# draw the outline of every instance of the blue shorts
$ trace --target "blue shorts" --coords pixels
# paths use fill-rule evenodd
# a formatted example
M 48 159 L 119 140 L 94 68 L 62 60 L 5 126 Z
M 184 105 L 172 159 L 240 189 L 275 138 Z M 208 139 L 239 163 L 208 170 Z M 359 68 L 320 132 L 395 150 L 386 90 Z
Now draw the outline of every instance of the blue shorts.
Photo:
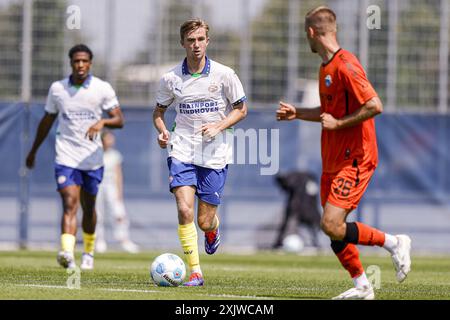
M 214 205 L 219 205 L 223 192 L 228 169 L 228 165 L 222 169 L 212 169 L 182 162 L 170 156 L 167 160 L 169 169 L 169 173 L 170 191 L 172 192 L 175 187 L 184 186 L 192 186 L 196 187 L 196 194 L 198 198 L 204 202 Z
M 103 167 L 95 170 L 81 170 L 69 167 L 63 165 L 55 164 L 55 177 L 57 184 L 57 191 L 70 185 L 78 185 L 82 187 L 85 191 L 92 195 L 97 195 L 98 187 L 102 180 L 104 171 Z

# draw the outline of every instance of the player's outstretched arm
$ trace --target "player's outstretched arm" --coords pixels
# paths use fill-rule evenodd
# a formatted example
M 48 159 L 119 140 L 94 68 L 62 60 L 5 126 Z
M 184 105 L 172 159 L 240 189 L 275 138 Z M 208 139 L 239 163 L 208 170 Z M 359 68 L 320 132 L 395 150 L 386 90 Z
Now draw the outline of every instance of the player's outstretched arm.
M 34 141 L 32 147 L 27 156 L 26 160 L 26 164 L 27 168 L 32 169 L 35 163 L 35 156 L 40 146 L 47 136 L 58 114 L 45 113 L 39 124 Z
M 207 123 L 202 126 L 202 134 L 208 139 L 212 139 L 219 133 L 224 130 L 233 126 L 240 121 L 246 117 L 248 111 L 247 106 L 245 102 L 241 102 L 240 104 L 236 105 L 233 109 L 222 121 L 215 123 Z
M 315 108 L 297 108 L 290 104 L 280 101 L 279 107 L 276 112 L 276 117 L 278 121 L 288 121 L 296 119 L 304 120 L 309 121 L 320 122 L 320 116 L 321 110 L 320 106 Z
M 170 134 L 166 127 L 164 119 L 164 114 L 167 108 L 166 107 L 156 106 L 153 113 L 153 123 L 156 129 L 159 133 L 158 138 L 158 143 L 161 148 L 165 148 L 167 147 L 169 142 Z
M 344 117 L 340 119 L 336 119 L 328 113 L 323 113 L 321 116 L 320 115 L 323 129 L 328 130 L 336 130 L 345 128 L 357 125 L 364 121 L 374 117 L 379 114 L 381 114 L 383 110 L 383 106 L 381 101 L 378 97 L 374 97 L 368 101 L 362 106 L 353 113 Z

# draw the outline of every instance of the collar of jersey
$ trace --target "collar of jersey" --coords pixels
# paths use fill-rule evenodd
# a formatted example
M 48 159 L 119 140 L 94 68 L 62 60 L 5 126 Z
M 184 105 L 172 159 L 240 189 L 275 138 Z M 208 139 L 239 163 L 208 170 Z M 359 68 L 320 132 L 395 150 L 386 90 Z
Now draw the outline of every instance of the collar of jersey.
M 90 73 L 81 85 L 82 87 L 87 88 L 88 88 L 90 84 L 92 79 L 92 75 Z M 72 82 L 72 75 L 70 75 L 69 78 L 69 86 L 78 86 Z
M 343 48 L 339 48 L 333 55 L 326 63 L 322 63 L 322 66 L 325 67 L 331 63 L 334 58 L 342 49 Z
M 210 61 L 207 56 L 205 56 L 206 62 L 205 60 L 205 65 L 201 73 L 199 74 L 204 74 L 208 75 L 210 72 L 210 68 L 211 64 Z M 192 75 L 189 71 L 187 63 L 187 58 L 185 58 L 182 65 L 182 74 L 185 75 Z

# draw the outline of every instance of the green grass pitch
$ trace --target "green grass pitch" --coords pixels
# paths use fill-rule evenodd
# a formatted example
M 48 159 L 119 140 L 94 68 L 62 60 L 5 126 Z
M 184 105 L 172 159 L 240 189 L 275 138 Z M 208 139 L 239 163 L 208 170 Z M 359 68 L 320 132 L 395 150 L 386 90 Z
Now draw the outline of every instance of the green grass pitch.
M 56 264 L 56 252 L 25 251 L 9 252 L 0 252 L 0 299 L 116 299 L 207 300 L 254 299 L 258 300 L 293 299 L 328 299 L 350 288 L 353 284 L 346 271 L 342 269 L 335 257 L 331 255 L 305 256 L 267 252 L 246 255 L 218 254 L 213 256 L 201 255 L 202 270 L 205 276 L 205 286 L 193 288 L 185 287 L 156 287 L 150 282 L 149 267 L 153 259 L 162 252 L 148 252 L 135 255 L 119 253 L 96 254 L 95 270 L 81 273 L 80 289 L 69 289 L 67 285 L 68 273 Z M 373 265 L 380 269 L 380 288 L 376 290 L 376 299 L 450 299 L 450 257 L 413 257 L 412 271 L 403 284 L 396 283 L 393 267 L 389 255 L 377 256 L 361 254 L 364 267 Z M 76 257 L 78 264 L 80 259 L 79 253 Z

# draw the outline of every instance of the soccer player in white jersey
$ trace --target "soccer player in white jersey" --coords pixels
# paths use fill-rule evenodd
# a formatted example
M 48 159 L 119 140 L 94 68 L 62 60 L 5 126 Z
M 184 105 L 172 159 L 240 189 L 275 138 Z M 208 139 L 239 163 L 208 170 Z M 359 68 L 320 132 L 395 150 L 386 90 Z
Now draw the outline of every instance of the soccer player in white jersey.
M 228 164 L 232 162 L 232 147 L 229 133 L 233 126 L 247 115 L 246 97 L 241 82 L 233 70 L 208 58 L 205 53 L 209 42 L 208 32 L 210 27 L 200 18 L 184 22 L 180 29 L 181 44 L 186 52 L 186 58 L 162 77 L 157 95 L 157 105 L 153 114 L 153 122 L 159 133 L 158 142 L 161 148 L 168 148 L 169 188 L 175 197 L 178 211 L 178 234 L 190 271 L 189 281 L 184 286 L 202 286 L 204 281 L 199 261 L 197 238 L 197 231 L 194 221 L 194 210 L 195 196 L 198 197 L 197 223 L 200 229 L 205 232 L 205 251 L 212 255 L 217 249 L 220 243 L 219 220 L 216 212 L 222 196 L 228 168 Z M 164 120 L 164 113 L 170 104 L 175 107 L 177 113 L 171 133 L 167 130 Z
M 65 268 L 76 268 L 74 255 L 77 227 L 77 211 L 81 202 L 83 214 L 82 224 L 84 248 L 80 268 L 84 270 L 93 269 L 94 259 L 96 216 L 95 205 L 98 188 L 103 176 L 103 151 L 100 133 L 104 127 L 115 128 L 122 128 L 124 121 L 117 97 L 112 87 L 106 82 L 89 74 L 93 57 L 92 51 L 86 46 L 81 44 L 75 46 L 69 51 L 69 55 L 72 72 L 70 76 L 51 85 L 45 107 L 45 114 L 39 124 L 34 142 L 26 160 L 26 164 L 29 169 L 34 167 L 36 154 L 41 144 L 45 139 L 55 120 L 58 119 L 58 127 L 56 135 L 56 141 L 55 176 L 57 184 L 57 189 L 62 199 L 63 211 L 61 226 L 61 250 L 58 254 L 57 259 L 58 263 Z M 107 111 L 109 118 L 102 118 L 102 111 Z
M 130 221 L 125 206 L 123 196 L 123 178 L 122 167 L 123 157 L 119 150 L 114 148 L 115 142 L 115 137 L 112 131 L 106 130 L 101 134 L 104 151 L 104 176 L 97 195 L 96 206 L 97 217 L 96 236 L 96 252 L 106 252 L 107 248 L 107 244 L 105 234 L 105 224 L 107 216 L 112 216 L 112 224 L 114 238 L 119 242 L 123 250 L 130 253 L 139 253 L 139 246 L 130 239 Z

